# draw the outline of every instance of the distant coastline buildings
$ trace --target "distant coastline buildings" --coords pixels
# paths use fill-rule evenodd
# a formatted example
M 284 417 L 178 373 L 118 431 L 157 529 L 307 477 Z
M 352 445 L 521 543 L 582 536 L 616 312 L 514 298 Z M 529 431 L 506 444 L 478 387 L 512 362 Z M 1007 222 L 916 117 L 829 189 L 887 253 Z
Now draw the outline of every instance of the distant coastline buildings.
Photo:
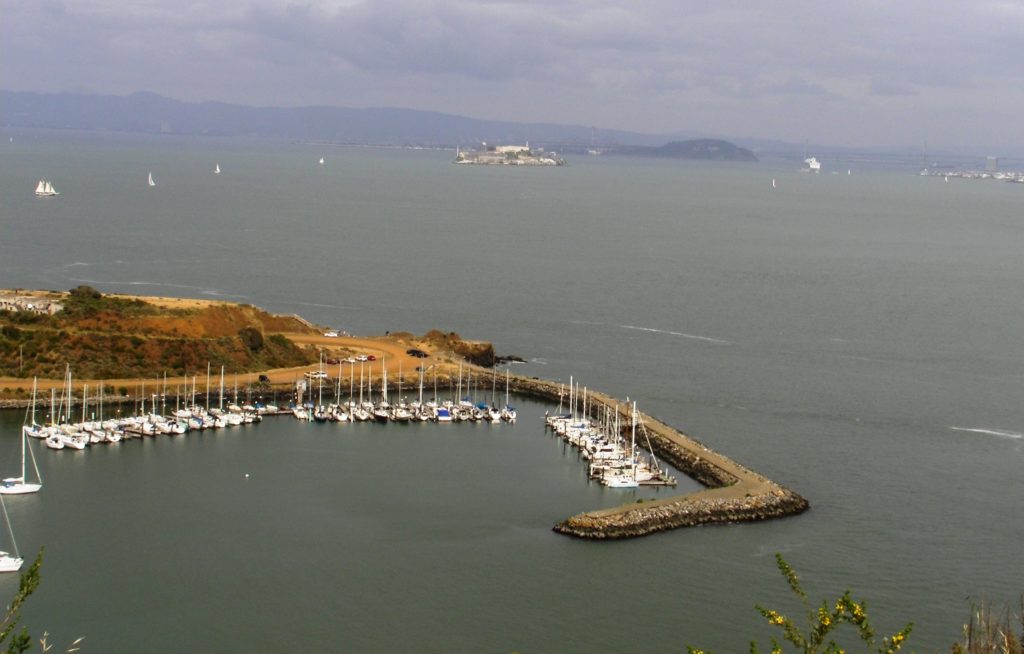
M 0 311 L 21 312 L 32 313 L 42 315 L 52 315 L 62 310 L 64 306 L 60 303 L 38 295 L 29 295 L 13 293 L 0 293 Z

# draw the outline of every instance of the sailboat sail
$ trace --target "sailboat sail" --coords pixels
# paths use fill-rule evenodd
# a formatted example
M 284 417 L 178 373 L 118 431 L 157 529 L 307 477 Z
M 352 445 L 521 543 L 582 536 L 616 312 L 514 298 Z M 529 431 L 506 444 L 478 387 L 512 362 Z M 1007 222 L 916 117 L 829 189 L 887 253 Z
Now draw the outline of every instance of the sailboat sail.
M 51 182 L 43 179 L 40 179 L 35 190 L 35 194 L 42 197 L 55 196 L 59 194 L 54 188 Z
M 152 172 L 149 172 L 148 179 L 148 185 L 151 187 L 156 186 L 156 184 L 153 178 Z
M 215 165 L 215 168 L 214 173 L 216 174 L 220 174 L 221 172 L 222 171 L 220 170 L 219 163 Z

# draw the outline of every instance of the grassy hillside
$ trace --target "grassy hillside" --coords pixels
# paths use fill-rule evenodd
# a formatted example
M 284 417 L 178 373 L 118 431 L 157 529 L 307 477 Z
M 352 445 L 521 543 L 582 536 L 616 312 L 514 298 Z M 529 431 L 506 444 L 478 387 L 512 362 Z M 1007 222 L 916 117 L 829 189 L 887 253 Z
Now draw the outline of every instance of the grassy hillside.
M 298 347 L 277 332 L 310 332 L 310 328 L 291 318 L 273 315 L 251 306 L 219 303 L 196 303 L 180 308 L 167 307 L 135 298 L 102 295 L 90 287 L 79 287 L 66 294 L 55 294 L 65 309 L 52 316 L 39 316 L 21 312 L 0 311 L 0 376 L 60 378 L 69 363 L 77 376 L 89 378 L 116 378 L 150 376 L 166 372 L 172 375 L 189 374 L 205 368 L 208 362 L 215 367 L 223 365 L 233 373 L 310 364 L 318 359 L 315 351 Z

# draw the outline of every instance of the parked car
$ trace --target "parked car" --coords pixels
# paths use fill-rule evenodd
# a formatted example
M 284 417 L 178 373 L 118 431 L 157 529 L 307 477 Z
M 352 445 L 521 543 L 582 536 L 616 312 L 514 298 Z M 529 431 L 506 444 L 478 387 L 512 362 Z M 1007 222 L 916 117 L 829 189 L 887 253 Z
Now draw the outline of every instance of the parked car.
M 369 354 L 371 355 L 366 355 L 368 361 L 375 361 L 376 359 L 375 355 Z
M 258 378 L 259 383 L 260 382 L 268 382 L 270 381 L 269 377 L 265 374 L 260 374 Z
M 409 348 L 406 353 L 414 357 L 421 358 L 425 358 L 429 355 L 427 353 L 419 349 L 413 348 Z
M 336 365 L 340 363 L 339 359 L 335 358 L 329 358 L 325 360 L 325 363 L 329 365 Z
M 361 354 L 356 357 L 357 362 L 358 361 L 363 362 L 370 360 L 368 356 L 364 354 Z
M 335 338 L 339 336 L 338 332 L 336 331 L 331 330 L 324 333 L 324 336 L 327 337 Z
M 311 379 L 325 379 L 329 377 L 326 371 L 316 370 L 318 371 L 307 371 L 304 376 Z

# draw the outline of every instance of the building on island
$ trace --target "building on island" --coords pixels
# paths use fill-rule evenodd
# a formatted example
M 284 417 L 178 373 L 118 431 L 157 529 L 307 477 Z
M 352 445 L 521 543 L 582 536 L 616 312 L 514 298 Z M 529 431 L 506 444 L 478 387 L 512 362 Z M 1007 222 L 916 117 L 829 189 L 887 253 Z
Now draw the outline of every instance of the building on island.
M 539 165 L 556 166 L 565 165 L 566 161 L 553 152 L 547 152 L 543 149 L 532 150 L 528 142 L 524 145 L 489 145 L 483 142 L 479 150 L 463 150 L 457 146 L 454 163 L 461 164 L 502 165 Z

